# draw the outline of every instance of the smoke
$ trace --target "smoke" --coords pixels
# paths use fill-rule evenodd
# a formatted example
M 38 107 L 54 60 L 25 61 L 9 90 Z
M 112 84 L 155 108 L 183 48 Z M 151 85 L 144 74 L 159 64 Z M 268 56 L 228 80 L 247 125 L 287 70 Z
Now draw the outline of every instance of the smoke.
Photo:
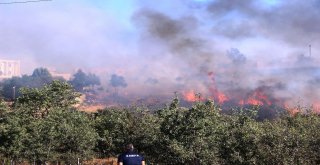
M 295 0 L 289 2 L 285 1 L 274 1 L 273 4 L 266 5 L 268 4 L 261 5 L 262 1 L 256 1 L 250 0 L 246 1 L 228 0 L 230 1 L 219 0 L 215 0 L 207 6 L 207 10 L 213 18 L 219 20 L 220 27 L 224 27 L 222 33 L 224 36 L 232 38 L 237 38 L 237 36 L 250 37 L 257 35 L 267 37 L 272 37 L 276 40 L 283 40 L 288 43 L 298 45 L 313 42 L 318 42 L 319 34 L 318 28 L 320 20 L 320 10 L 319 1 L 313 0 L 307 2 L 303 1 Z M 236 17 L 229 17 L 232 15 L 239 15 Z
M 199 92 L 204 96 L 213 98 L 220 101 L 229 100 L 236 103 L 247 102 L 260 98 L 265 104 L 269 101 L 261 99 L 265 96 L 273 102 L 285 102 L 294 103 L 302 98 L 311 99 L 305 103 L 310 104 L 319 100 L 318 84 L 320 77 L 319 60 L 320 34 L 318 29 L 320 22 L 320 3 L 316 0 L 305 1 L 293 0 L 289 2 L 282 0 L 275 1 L 257 0 L 248 0 L 244 1 L 234 0 L 164 0 L 160 3 L 155 1 L 136 0 L 125 3 L 115 0 L 111 0 L 107 2 L 90 2 L 82 0 L 71 0 L 67 2 L 57 1 L 24 5 L 14 5 L 0 6 L 0 58 L 20 60 L 23 71 L 28 72 L 39 66 L 54 68 L 66 72 L 71 72 L 79 68 L 103 75 L 110 75 L 112 79 L 104 80 L 113 87 L 120 87 L 124 88 L 122 92 L 146 96 L 157 94 L 163 96 L 172 96 L 175 91 L 182 94 L 191 91 Z M 312 55 L 307 47 L 312 44 Z
M 124 64 L 115 63 L 114 61 L 121 61 L 125 58 L 129 61 L 132 57 L 123 57 L 127 52 L 123 50 L 122 34 L 125 29 L 119 20 L 114 17 L 112 12 L 105 11 L 83 0 L 74 0 L 66 2 L 53 1 L 47 2 L 22 4 L 4 5 L 0 5 L 0 52 L 1 58 L 20 60 L 23 73 L 29 73 L 35 68 L 39 66 L 43 66 L 57 69 L 64 72 L 70 72 L 79 68 L 88 69 L 110 66 L 110 68 L 115 68 Z M 130 43 L 125 46 L 130 48 Z
M 246 58 L 239 50 L 235 48 L 231 48 L 228 52 L 227 50 L 227 56 L 231 59 L 234 64 L 244 64 L 246 62 Z
M 111 85 L 114 87 L 120 87 L 124 88 L 128 86 L 128 85 L 125 80 L 123 76 L 115 75 L 117 74 L 112 74 L 110 81 Z
M 149 78 L 144 82 L 147 84 L 149 84 L 154 85 L 159 83 L 159 81 L 157 79 L 153 78 Z
M 252 103 L 260 99 L 261 104 L 267 104 L 271 102 L 282 106 L 288 102 L 293 103 L 301 98 L 307 98 L 313 95 L 312 88 L 309 84 L 313 84 L 319 80 L 313 78 L 312 72 L 317 71 L 318 60 L 308 55 L 306 48 L 310 43 L 319 46 L 319 30 L 314 29 L 319 21 L 319 3 L 315 1 L 306 2 L 298 1 L 291 3 L 280 1 L 272 4 L 262 1 L 215 0 L 203 2 L 197 5 L 191 5 L 199 2 L 185 1 L 183 8 L 185 12 L 175 14 L 161 11 L 161 9 L 152 7 L 151 5 L 145 6 L 136 12 L 133 17 L 134 22 L 140 31 L 143 45 L 147 41 L 158 45 L 167 50 L 167 55 L 177 62 L 177 67 L 189 69 L 181 70 L 177 84 L 182 83 L 181 88 L 202 93 L 219 101 L 230 100 L 237 102 Z M 181 0 L 172 2 L 181 5 Z M 304 11 L 310 11 L 303 15 L 298 15 Z M 310 100 L 319 100 L 317 96 Z M 240 52 L 244 49 L 248 54 Z M 314 101 L 307 101 L 308 105 Z M 294 94 L 296 90 L 299 94 Z
M 183 16 L 179 18 L 173 18 L 163 13 L 154 10 L 148 9 L 142 9 L 134 14 L 133 19 L 137 26 L 142 32 L 143 37 L 147 40 L 150 40 L 157 43 L 162 45 L 167 48 L 170 54 L 176 56 L 177 60 L 179 60 L 187 62 L 191 65 L 195 65 L 195 67 L 201 67 L 203 63 L 207 63 L 206 59 L 210 59 L 210 52 L 205 48 L 207 48 L 205 39 L 198 35 L 198 20 L 194 16 L 190 15 Z

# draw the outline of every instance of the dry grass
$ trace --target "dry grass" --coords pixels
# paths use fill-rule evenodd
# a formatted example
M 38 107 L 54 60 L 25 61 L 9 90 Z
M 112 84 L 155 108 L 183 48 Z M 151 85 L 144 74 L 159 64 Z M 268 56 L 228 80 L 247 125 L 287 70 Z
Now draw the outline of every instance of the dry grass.
M 82 165 L 117 165 L 117 158 L 107 158 L 105 159 L 95 159 L 88 161 L 83 162 Z M 19 162 L 21 163 L 16 162 L 13 164 L 20 165 L 33 165 L 27 162 Z M 49 165 L 54 165 L 56 164 L 50 163 L 46 163 Z M 6 162 L 6 164 L 9 164 L 10 163 L 8 159 Z M 1 163 L 3 162 L 3 159 L 2 161 L 0 157 Z
M 96 112 L 100 109 L 103 109 L 107 107 L 104 105 L 81 105 L 83 106 L 79 106 L 78 108 L 81 112 L 82 111 L 89 113 Z
M 88 161 L 84 162 L 83 165 L 117 165 L 117 158 L 108 158 L 106 159 L 95 159 Z

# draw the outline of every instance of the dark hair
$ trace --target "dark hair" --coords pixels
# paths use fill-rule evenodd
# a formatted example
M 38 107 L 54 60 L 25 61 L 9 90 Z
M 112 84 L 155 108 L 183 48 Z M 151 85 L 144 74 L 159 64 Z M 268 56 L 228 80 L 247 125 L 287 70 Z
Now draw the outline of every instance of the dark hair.
M 132 145 L 131 143 L 126 145 L 126 150 L 129 151 L 133 151 L 134 149 L 133 143 Z

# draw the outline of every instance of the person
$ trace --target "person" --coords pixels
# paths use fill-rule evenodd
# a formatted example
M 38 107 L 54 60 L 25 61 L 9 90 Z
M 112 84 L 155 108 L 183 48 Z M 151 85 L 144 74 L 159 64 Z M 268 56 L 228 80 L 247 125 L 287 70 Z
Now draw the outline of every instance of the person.
M 119 155 L 118 158 L 118 165 L 145 165 L 145 161 L 143 156 L 142 156 L 136 152 L 135 153 L 133 144 L 128 144 L 125 148 L 125 152 Z

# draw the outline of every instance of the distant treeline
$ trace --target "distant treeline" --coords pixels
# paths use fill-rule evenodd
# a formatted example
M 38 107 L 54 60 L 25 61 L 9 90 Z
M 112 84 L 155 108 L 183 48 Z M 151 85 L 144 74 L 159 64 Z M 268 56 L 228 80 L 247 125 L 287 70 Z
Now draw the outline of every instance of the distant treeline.
M 43 68 L 36 68 L 31 75 L 23 75 L 20 77 L 13 77 L 8 79 L 4 79 L 4 80 L 0 82 L 0 92 L 2 97 L 6 100 L 13 100 L 21 94 L 19 89 L 24 87 L 33 88 L 38 88 L 42 87 L 46 84 L 48 84 L 55 80 L 65 81 L 67 82 L 63 77 L 53 77 L 48 70 L 49 69 Z M 96 85 L 100 85 L 100 78 L 94 74 L 90 73 L 86 73 L 81 70 L 78 70 L 72 77 L 72 78 L 68 81 L 76 91 L 80 92 L 84 92 L 84 90 L 87 86 L 87 88 L 92 87 Z
M 155 111 L 150 111 L 145 107 L 107 108 L 94 113 L 79 112 L 73 105 L 77 103 L 76 98 L 80 96 L 69 83 L 56 80 L 40 88 L 21 88 L 19 96 L 11 103 L 0 101 L 0 160 L 5 164 L 12 162 L 28 162 L 36 164 L 42 164 L 49 162 L 56 164 L 73 164 L 94 158 L 102 158 L 116 156 L 123 151 L 123 146 L 128 143 L 133 143 L 138 151 L 144 155 L 148 164 L 188 164 L 192 165 L 203 164 L 238 164 L 320 164 L 320 116 L 303 108 L 300 113 L 292 114 L 284 113 L 272 120 L 257 121 L 257 114 L 260 110 L 259 107 L 237 108 L 231 110 L 229 114 L 221 113 L 221 109 L 212 101 L 197 102 L 190 108 L 179 107 L 179 98 L 175 97 L 165 108 Z

